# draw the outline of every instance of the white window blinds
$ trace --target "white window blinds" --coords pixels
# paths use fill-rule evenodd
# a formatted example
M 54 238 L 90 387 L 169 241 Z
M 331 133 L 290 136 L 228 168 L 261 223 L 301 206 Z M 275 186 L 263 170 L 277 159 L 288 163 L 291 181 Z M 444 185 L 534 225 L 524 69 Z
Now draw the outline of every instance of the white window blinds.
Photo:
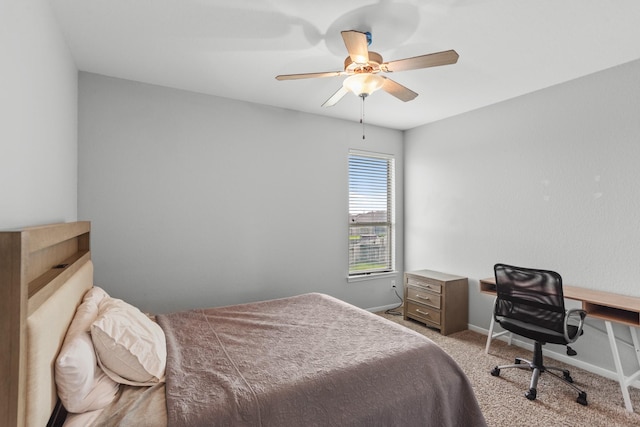
M 394 160 L 392 156 L 372 153 L 351 151 L 349 155 L 349 275 L 354 276 L 393 271 L 393 219 Z

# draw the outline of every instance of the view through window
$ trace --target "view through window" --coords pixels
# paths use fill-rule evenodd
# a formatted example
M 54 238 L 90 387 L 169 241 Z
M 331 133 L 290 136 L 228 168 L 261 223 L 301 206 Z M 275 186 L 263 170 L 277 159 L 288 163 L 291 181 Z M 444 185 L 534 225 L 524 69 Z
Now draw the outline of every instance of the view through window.
M 349 155 L 349 276 L 367 275 L 373 273 L 388 272 L 393 270 L 393 198 L 394 160 L 392 156 L 372 153 L 351 151 Z

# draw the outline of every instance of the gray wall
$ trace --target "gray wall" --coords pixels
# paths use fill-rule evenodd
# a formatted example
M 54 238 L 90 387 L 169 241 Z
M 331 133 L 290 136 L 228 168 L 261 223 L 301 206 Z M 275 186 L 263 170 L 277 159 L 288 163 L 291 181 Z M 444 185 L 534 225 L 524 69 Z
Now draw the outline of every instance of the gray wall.
M 348 193 L 348 149 L 354 148 L 394 154 L 397 160 L 398 194 L 397 204 L 398 266 L 403 267 L 402 215 L 403 135 L 398 131 L 368 126 L 366 141 L 362 140 L 362 127 L 356 123 L 329 119 L 291 111 L 84 73 L 79 74 L 79 218 L 92 221 L 92 251 L 96 267 L 96 282 L 113 295 L 151 311 L 164 312 L 193 307 L 223 305 L 316 291 L 327 293 L 365 308 L 387 306 L 398 301 L 389 284 L 394 279 L 401 284 L 401 274 L 383 279 L 348 283 L 347 219 Z
M 471 279 L 470 323 L 481 328 L 489 327 L 492 298 L 477 293 L 478 279 L 493 276 L 493 265 L 497 262 L 556 270 L 561 273 L 566 284 L 636 296 L 640 296 L 640 174 L 640 61 L 631 63 L 463 115 L 408 131 L 405 137 L 405 269 L 429 268 L 467 276 Z M 585 336 L 576 343 L 579 360 L 609 369 L 614 368 L 602 321 L 592 320 Z M 625 359 L 633 366 L 638 365 L 627 345 L 621 344 Z M 625 340 L 630 340 L 628 328 L 616 328 Z
M 0 123 L 0 229 L 16 228 L 23 226 L 76 220 L 77 210 L 77 71 L 72 58 L 59 30 L 48 1 L 44 0 L 25 1 L 9 0 L 3 2 L 0 13 Z

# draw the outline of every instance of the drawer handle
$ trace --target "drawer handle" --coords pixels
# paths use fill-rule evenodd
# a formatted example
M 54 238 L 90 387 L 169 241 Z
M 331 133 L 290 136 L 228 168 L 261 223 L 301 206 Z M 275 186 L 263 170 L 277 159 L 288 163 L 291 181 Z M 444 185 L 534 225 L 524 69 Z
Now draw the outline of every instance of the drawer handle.
M 416 312 L 420 314 L 422 314 L 428 316 L 429 314 L 428 312 L 424 312 L 419 309 L 416 309 Z
M 421 294 L 416 294 L 416 297 L 420 299 L 426 300 L 430 300 L 430 298 L 425 296 L 419 295 Z

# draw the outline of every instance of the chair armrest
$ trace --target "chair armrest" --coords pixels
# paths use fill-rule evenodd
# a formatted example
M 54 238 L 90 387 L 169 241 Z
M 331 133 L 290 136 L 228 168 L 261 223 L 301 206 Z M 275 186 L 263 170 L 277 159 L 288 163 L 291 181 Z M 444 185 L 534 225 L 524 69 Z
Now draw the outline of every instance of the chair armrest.
M 584 324 L 584 320 L 587 314 L 586 310 L 578 309 L 571 309 L 566 312 L 564 324 L 564 336 L 568 343 L 572 343 L 576 341 L 581 334 Z M 575 336 L 571 338 L 568 333 L 569 319 L 579 317 L 579 322 Z

